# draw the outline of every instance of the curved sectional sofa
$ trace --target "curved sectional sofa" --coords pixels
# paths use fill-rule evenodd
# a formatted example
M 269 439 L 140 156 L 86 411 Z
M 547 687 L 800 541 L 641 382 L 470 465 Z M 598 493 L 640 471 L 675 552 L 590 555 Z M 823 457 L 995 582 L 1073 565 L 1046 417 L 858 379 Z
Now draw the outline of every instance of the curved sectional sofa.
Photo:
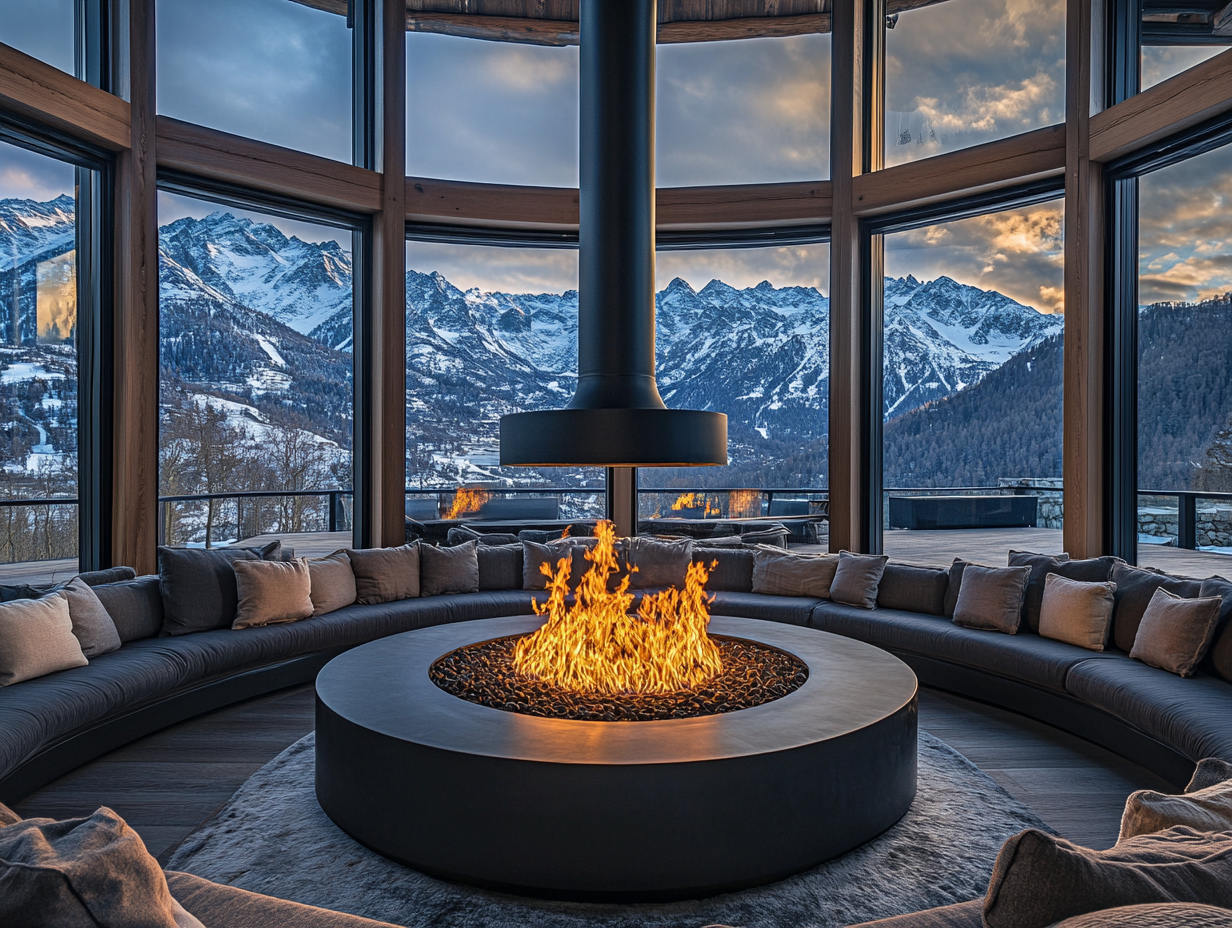
M 81 667 L 0 688 L 0 802 L 12 802 L 98 755 L 167 725 L 242 699 L 311 680 L 327 660 L 349 648 L 388 635 L 432 625 L 533 612 L 532 602 L 546 593 L 515 588 L 510 570 L 484 575 L 481 563 L 479 592 L 432 596 L 371 605 L 354 604 L 325 615 L 296 623 L 238 630 L 218 629 L 164 638 L 159 578 L 153 575 L 93 587 L 121 633 L 122 647 Z M 1130 659 L 1122 650 L 1090 651 L 1024 631 L 1016 635 L 960 627 L 939 613 L 946 572 L 888 564 L 881 591 L 899 608 L 864 609 L 815 597 L 781 596 L 751 592 L 752 552 L 747 549 L 698 547 L 694 560 L 723 560 L 712 577 L 713 613 L 808 626 L 858 639 L 886 649 L 910 664 L 923 684 L 969 696 L 1026 714 L 1105 746 L 1183 786 L 1201 757 L 1232 759 L 1232 684 L 1211 671 L 1184 679 Z M 904 608 L 904 590 L 921 611 Z M 1227 622 L 1218 634 L 1232 636 Z

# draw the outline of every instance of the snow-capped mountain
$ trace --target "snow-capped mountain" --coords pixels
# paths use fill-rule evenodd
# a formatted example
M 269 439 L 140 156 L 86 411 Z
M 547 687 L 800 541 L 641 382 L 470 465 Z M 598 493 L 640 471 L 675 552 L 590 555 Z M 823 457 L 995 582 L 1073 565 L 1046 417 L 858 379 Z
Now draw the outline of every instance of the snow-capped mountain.
M 160 265 L 175 264 L 192 274 L 206 286 L 305 335 L 341 311 L 349 320 L 352 310 L 352 260 L 350 252 L 336 242 L 310 243 L 293 236 L 289 238 L 274 226 L 216 211 L 203 219 L 184 218 L 159 228 Z M 349 348 L 349 343 L 330 347 Z
M 22 199 L 0 199 L 0 273 L 7 272 L 20 265 L 59 255 L 74 248 L 75 232 L 75 203 L 71 196 L 64 195 L 44 203 Z

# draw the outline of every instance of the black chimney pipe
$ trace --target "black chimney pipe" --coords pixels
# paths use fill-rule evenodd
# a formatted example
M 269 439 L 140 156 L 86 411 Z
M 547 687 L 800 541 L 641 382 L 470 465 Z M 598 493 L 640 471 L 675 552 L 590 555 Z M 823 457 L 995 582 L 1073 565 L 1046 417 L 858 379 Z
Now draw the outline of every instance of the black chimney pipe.
M 658 0 L 582 0 L 580 12 L 580 220 L 578 386 L 566 409 L 513 414 L 501 418 L 501 465 L 680 466 L 726 464 L 726 416 L 716 412 L 667 409 L 660 396 L 655 379 L 655 64 Z

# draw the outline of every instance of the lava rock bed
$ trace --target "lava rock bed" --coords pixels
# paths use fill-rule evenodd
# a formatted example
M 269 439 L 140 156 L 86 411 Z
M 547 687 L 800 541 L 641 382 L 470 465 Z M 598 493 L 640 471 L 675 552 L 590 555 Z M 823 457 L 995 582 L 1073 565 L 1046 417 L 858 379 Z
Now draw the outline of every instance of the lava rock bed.
M 787 695 L 802 686 L 808 677 L 808 666 L 796 656 L 752 641 L 712 635 L 723 662 L 723 671 L 700 687 L 664 694 L 622 694 L 617 696 L 569 691 L 518 673 L 512 665 L 514 647 L 520 636 L 513 636 L 460 648 L 436 660 L 428 671 L 432 681 L 446 692 L 468 701 L 496 709 L 547 718 L 593 721 L 648 721 L 690 718 L 734 711 L 760 705 Z

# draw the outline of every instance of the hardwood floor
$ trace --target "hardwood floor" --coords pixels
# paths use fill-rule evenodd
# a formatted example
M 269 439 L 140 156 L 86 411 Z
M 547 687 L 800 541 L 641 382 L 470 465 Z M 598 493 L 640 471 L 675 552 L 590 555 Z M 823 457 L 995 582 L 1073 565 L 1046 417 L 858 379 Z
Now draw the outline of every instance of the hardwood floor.
M 218 810 L 250 775 L 288 746 L 314 729 L 313 687 L 303 686 L 260 697 L 171 727 L 112 752 L 37 791 L 14 807 L 20 815 L 65 818 L 87 814 L 102 804 L 112 807 L 138 831 L 151 851 L 164 864 L 181 841 Z M 1090 743 L 1024 717 L 946 693 L 924 689 L 920 702 L 921 727 L 951 744 L 1064 836 L 1086 846 L 1102 848 L 1114 844 L 1125 797 L 1135 789 L 1149 788 L 1167 791 L 1169 785 L 1148 771 Z

